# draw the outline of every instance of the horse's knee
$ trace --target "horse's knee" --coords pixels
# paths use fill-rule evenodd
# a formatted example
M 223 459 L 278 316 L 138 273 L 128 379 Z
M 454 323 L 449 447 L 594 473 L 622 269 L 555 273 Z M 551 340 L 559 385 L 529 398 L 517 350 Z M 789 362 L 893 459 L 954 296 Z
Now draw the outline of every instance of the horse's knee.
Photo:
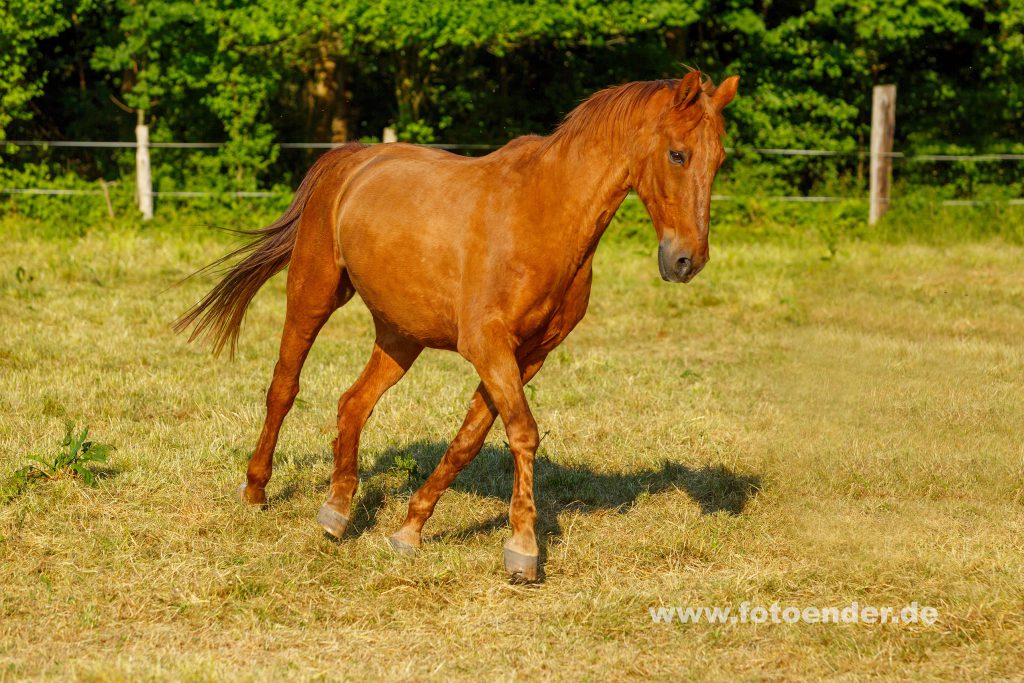
M 540 439 L 536 423 L 532 416 L 527 415 L 512 422 L 508 431 L 509 446 L 514 455 L 524 455 L 532 457 L 539 446 Z
M 343 433 L 354 430 L 359 431 L 372 414 L 373 406 L 368 404 L 362 396 L 356 392 L 348 391 L 339 399 L 337 417 L 339 432 Z
M 347 391 L 339 398 L 338 405 L 337 416 L 339 425 L 350 416 L 353 405 L 353 399 L 351 391 Z
M 282 408 L 286 410 L 290 409 L 299 392 L 299 383 L 296 378 L 279 376 L 275 376 L 271 383 L 267 393 L 266 404 L 268 409 Z

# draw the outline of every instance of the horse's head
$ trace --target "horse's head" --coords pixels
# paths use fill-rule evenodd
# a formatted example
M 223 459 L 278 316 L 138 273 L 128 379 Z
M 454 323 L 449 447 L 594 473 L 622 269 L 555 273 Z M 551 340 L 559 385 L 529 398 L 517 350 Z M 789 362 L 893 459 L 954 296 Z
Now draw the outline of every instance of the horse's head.
M 725 134 L 722 111 L 736 95 L 739 77 L 729 77 L 716 88 L 707 83 L 702 84 L 699 71 L 691 71 L 673 87 L 650 103 L 661 111 L 651 119 L 652 126 L 636 139 L 638 147 L 631 173 L 634 187 L 645 205 L 655 227 L 659 241 L 659 268 L 663 279 L 672 282 L 689 282 L 709 260 L 709 226 L 712 183 L 726 155 L 720 138 Z

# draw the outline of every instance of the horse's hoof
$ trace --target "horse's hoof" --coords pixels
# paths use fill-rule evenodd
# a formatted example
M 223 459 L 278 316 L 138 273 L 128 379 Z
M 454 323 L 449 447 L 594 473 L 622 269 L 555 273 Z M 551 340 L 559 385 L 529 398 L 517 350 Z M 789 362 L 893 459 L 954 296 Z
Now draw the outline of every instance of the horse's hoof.
M 325 503 L 321 507 L 317 513 L 316 520 L 326 533 L 338 539 L 342 538 L 346 530 L 349 523 L 349 518 L 343 515 Z
M 504 548 L 504 564 L 506 572 L 508 572 L 512 581 L 518 583 L 525 583 L 537 581 L 538 571 L 538 556 L 526 555 L 515 551 L 508 548 Z
M 255 496 L 250 495 L 247 490 L 247 484 L 241 484 L 237 490 L 237 496 L 242 503 L 249 505 L 261 506 L 265 505 L 266 501 L 265 493 L 261 491 Z
M 387 539 L 392 550 L 397 554 L 404 557 L 415 557 L 419 549 L 414 546 L 397 539 L 394 534 Z

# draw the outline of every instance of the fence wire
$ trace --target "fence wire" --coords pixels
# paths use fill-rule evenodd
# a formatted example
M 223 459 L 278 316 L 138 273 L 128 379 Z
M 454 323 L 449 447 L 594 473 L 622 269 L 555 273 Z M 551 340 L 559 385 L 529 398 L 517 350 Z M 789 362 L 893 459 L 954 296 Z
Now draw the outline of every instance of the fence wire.
M 951 154 L 908 154 L 901 151 L 882 155 L 910 162 L 977 162 L 1024 161 L 1024 154 L 1017 153 Z M 813 149 L 772 148 L 746 148 L 726 147 L 726 152 L 775 156 L 826 157 L 849 157 L 868 158 L 869 152 L 861 150 L 852 151 Z M 8 140 L 0 141 L 0 146 L 71 148 L 110 148 L 129 149 L 139 147 L 136 141 Z M 205 198 L 209 197 L 264 198 L 288 196 L 292 193 L 265 191 L 152 191 L 153 196 L 172 199 Z M 808 203 L 864 202 L 865 198 L 822 196 L 761 196 L 713 195 L 711 200 L 721 202 L 750 200 L 779 202 Z M 105 195 L 105 190 L 29 188 L 0 188 L 0 195 L 27 195 L 50 196 Z M 195 142 L 155 141 L 148 143 L 148 147 L 162 149 L 216 149 L 225 146 L 224 142 Z M 1004 200 L 944 200 L 938 203 L 945 206 L 977 206 L 993 204 L 1024 205 L 1024 199 Z M 446 143 L 429 143 L 421 146 L 449 150 L 469 150 L 478 151 L 499 149 L 501 145 Z M 282 142 L 275 145 L 281 149 L 332 149 L 348 143 L 325 142 Z M 629 199 L 636 199 L 636 194 L 630 194 Z
M 892 152 L 881 156 L 909 161 L 952 162 L 965 162 L 1024 161 L 1024 153 L 986 153 L 973 155 L 952 153 L 912 154 L 901 152 Z M 852 157 L 869 158 L 869 152 L 862 150 L 839 150 L 772 148 L 747 148 L 725 147 L 727 152 L 765 155 L 823 157 Z M 136 141 L 58 141 L 36 140 L 0 140 L 0 144 L 29 147 L 80 148 L 137 148 Z M 193 142 L 155 141 L 148 144 L 149 148 L 180 149 L 216 149 L 226 145 L 222 142 Z M 469 143 L 427 143 L 420 146 L 449 150 L 498 150 L 502 145 Z M 349 143 L 338 142 L 282 142 L 274 144 L 281 149 L 333 149 Z

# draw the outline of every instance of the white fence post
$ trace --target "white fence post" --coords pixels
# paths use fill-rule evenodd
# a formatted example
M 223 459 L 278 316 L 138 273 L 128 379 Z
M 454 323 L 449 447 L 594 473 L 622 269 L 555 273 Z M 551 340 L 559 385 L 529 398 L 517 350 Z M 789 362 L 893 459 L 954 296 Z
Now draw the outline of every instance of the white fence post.
M 392 143 L 397 142 L 397 136 L 395 128 L 390 126 L 383 129 L 382 143 Z
M 136 135 L 136 184 L 138 204 L 144 220 L 150 220 L 153 215 L 153 198 L 150 166 L 148 126 L 144 124 L 144 111 L 138 110 L 138 124 L 135 129 Z
M 870 148 L 869 207 L 869 225 L 875 225 L 888 209 L 890 204 L 892 156 L 895 122 L 896 85 L 878 85 L 873 88 L 872 99 L 872 122 Z

